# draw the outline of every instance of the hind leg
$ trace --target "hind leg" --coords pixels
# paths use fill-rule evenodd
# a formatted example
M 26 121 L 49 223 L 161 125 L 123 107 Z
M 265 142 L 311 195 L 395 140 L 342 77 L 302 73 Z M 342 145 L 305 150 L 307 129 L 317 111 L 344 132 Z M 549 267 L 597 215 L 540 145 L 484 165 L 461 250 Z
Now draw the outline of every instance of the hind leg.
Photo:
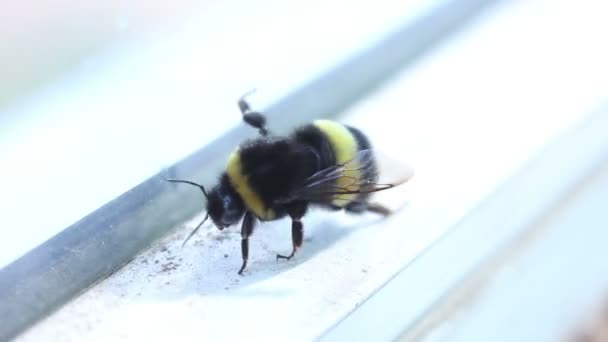
M 249 104 L 246 100 L 246 96 L 250 94 L 251 92 L 242 96 L 238 101 L 238 105 L 241 112 L 243 116 L 243 120 L 249 125 L 254 128 L 258 129 L 260 135 L 264 136 L 268 136 L 268 131 L 265 126 L 266 124 L 266 120 L 265 116 L 261 113 L 254 111 L 252 111 Z
M 367 211 L 379 214 L 383 216 L 387 216 L 391 214 L 391 210 L 382 205 L 377 203 L 361 202 L 350 202 L 345 208 L 346 212 L 357 213 L 362 213 Z

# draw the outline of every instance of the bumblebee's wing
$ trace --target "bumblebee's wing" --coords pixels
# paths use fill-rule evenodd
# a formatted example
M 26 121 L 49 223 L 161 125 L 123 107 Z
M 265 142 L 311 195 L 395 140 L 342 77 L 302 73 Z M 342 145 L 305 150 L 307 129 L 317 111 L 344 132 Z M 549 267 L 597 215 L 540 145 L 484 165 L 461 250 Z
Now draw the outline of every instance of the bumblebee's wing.
M 297 188 L 284 198 L 280 199 L 277 203 L 286 203 L 297 200 L 311 201 L 321 203 L 329 203 L 341 197 L 339 196 L 352 197 L 347 195 L 371 193 L 380 191 L 392 188 L 405 182 L 410 179 L 413 174 L 412 168 L 404 167 L 399 176 L 389 181 L 379 181 L 379 169 L 375 157 L 378 155 L 373 150 L 362 150 L 357 153 L 354 158 L 342 164 L 330 167 L 319 171 L 308 178 L 301 187 Z

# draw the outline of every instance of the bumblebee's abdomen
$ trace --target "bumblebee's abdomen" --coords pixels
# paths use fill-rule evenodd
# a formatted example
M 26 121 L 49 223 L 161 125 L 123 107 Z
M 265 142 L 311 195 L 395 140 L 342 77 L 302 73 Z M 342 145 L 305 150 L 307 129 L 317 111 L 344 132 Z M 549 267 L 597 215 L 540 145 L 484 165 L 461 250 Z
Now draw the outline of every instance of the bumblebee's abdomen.
M 368 140 L 362 132 L 354 128 L 329 120 L 316 120 L 311 124 L 300 129 L 296 134 L 296 139 L 303 140 L 312 145 L 318 150 L 322 160 L 324 160 L 324 168 L 330 166 L 343 164 L 352 160 L 360 150 L 370 149 L 370 144 Z M 353 170 L 346 172 L 336 183 L 337 187 L 344 188 L 349 188 L 349 190 L 358 190 L 355 184 L 364 176 L 360 171 L 353 167 Z M 334 196 L 331 202 L 334 206 L 343 207 L 347 205 L 355 199 L 361 196 L 357 194 L 343 194 L 338 196 Z
M 352 159 L 359 150 L 357 140 L 348 127 L 339 123 L 328 120 L 317 120 L 313 122 L 314 126 L 319 129 L 322 133 L 329 141 L 336 159 L 336 164 L 342 164 Z

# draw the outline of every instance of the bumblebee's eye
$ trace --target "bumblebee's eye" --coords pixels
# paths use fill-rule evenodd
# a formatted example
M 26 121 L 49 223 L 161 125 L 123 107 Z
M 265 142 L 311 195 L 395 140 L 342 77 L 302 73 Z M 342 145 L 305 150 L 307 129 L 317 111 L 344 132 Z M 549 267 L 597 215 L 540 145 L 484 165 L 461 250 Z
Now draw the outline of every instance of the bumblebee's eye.
M 226 226 L 231 225 L 237 222 L 242 214 L 241 206 L 238 205 L 231 196 L 223 196 L 223 214 L 221 219 L 221 223 Z

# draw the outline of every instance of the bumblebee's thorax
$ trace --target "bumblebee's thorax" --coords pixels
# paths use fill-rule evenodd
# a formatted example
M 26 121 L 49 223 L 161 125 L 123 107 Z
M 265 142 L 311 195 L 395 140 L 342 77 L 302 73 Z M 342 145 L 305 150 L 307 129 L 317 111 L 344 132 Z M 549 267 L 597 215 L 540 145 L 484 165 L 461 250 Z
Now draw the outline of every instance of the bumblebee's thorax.
M 277 139 L 258 139 L 246 142 L 229 155 L 226 171 L 231 184 L 242 199 L 246 207 L 262 220 L 271 220 L 286 215 L 283 205 L 277 204 L 278 200 L 285 197 L 294 189 L 301 185 L 309 177 L 319 169 L 319 158 L 315 150 L 306 144 L 301 144 L 289 138 L 281 138 Z

